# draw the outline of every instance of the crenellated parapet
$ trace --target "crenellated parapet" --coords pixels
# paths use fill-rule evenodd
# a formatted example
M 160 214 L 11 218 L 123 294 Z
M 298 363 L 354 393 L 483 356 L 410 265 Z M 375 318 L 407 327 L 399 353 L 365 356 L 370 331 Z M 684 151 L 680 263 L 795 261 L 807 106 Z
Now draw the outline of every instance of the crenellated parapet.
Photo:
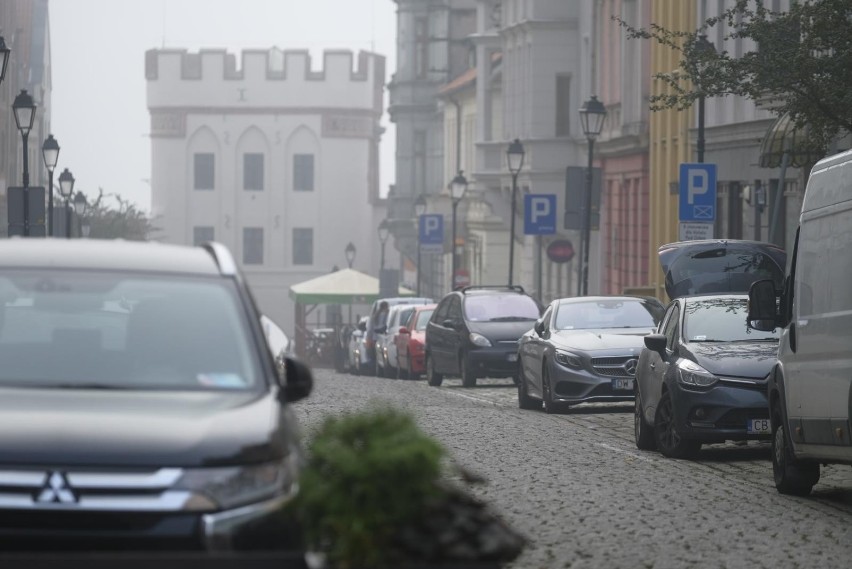
M 315 69 L 310 53 L 305 50 L 284 50 L 272 48 L 267 50 L 244 50 L 239 55 L 216 49 L 205 49 L 195 52 L 179 49 L 153 49 L 146 52 L 145 70 L 148 87 L 148 105 L 151 109 L 171 107 L 245 107 L 249 108 L 310 107 L 368 109 L 381 114 L 385 72 L 385 56 L 362 51 L 356 54 L 348 50 L 328 50 L 323 53 L 321 67 Z

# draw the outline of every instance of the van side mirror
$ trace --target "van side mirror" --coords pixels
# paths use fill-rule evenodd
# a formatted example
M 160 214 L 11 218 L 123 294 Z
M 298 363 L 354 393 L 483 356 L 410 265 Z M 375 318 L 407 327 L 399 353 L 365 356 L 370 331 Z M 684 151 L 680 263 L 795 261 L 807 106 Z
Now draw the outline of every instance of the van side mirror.
M 292 403 L 303 399 L 309 396 L 313 387 L 313 379 L 311 370 L 306 364 L 292 357 L 284 357 L 283 373 L 283 377 L 279 377 L 279 383 L 280 387 L 279 398 L 282 402 Z
M 777 294 L 773 281 L 768 279 L 754 282 L 750 287 L 749 292 L 747 324 L 750 327 L 762 331 L 771 331 L 775 329 L 780 319 L 777 300 Z
M 660 354 L 661 357 L 665 358 L 666 356 L 667 337 L 662 334 L 649 334 L 644 337 L 645 346 L 650 350 Z

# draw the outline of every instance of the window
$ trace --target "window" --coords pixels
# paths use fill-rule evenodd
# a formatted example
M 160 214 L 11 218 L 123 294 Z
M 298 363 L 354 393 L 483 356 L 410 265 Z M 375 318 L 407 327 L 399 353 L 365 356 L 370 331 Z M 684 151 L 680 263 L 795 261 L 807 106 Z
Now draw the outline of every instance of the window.
M 243 174 L 243 186 L 245 190 L 260 191 L 264 190 L 264 155 L 260 153 L 244 153 Z
M 213 190 L 215 186 L 215 161 L 214 154 L 210 153 L 194 153 L 194 190 Z
M 314 191 L 314 154 L 295 154 L 293 157 L 293 185 L 294 191 Z
M 418 17 L 415 21 L 415 70 L 416 78 L 426 78 L 429 70 L 429 50 L 428 23 L 426 18 Z
M 253 227 L 248 227 L 243 229 L 243 264 L 263 264 L 263 228 Z
M 313 228 L 293 228 L 293 265 L 313 265 Z
M 555 126 L 556 130 L 555 135 L 558 137 L 570 136 L 570 118 L 572 113 L 577 111 L 571 107 L 570 92 L 570 75 L 563 75 L 561 74 L 556 76 L 556 115 Z
M 206 242 L 214 241 L 215 232 L 213 226 L 197 226 L 193 228 L 193 245 L 196 246 L 200 245 Z

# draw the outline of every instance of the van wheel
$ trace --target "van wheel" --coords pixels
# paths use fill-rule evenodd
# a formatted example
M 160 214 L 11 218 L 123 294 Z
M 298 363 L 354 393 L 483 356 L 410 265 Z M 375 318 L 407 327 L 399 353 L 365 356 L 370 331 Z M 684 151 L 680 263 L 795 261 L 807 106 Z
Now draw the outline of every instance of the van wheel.
M 639 450 L 656 450 L 656 443 L 653 428 L 645 421 L 642 402 L 640 393 L 637 387 L 635 395 L 634 428 L 635 441 L 636 445 Z
M 795 460 L 792 451 L 792 447 L 786 432 L 781 413 L 776 411 L 772 417 L 773 436 L 772 441 L 772 460 L 775 485 L 779 493 L 800 496 L 807 496 L 820 478 L 820 467 L 818 463 Z
M 700 449 L 701 444 L 697 441 L 683 438 L 678 431 L 674 414 L 671 394 L 667 391 L 660 397 L 655 418 L 654 433 L 657 447 L 663 455 L 669 458 L 676 458 L 685 459 L 694 457 Z
M 434 364 L 432 356 L 427 354 L 426 359 L 426 372 L 427 382 L 429 386 L 438 387 L 442 385 L 443 380 L 443 376 L 435 371 Z

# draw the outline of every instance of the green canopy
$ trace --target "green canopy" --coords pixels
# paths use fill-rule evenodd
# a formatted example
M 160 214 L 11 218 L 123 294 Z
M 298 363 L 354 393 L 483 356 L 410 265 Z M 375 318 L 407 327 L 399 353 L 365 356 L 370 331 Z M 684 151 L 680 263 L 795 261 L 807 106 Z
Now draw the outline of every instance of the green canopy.
M 289 292 L 289 297 L 297 303 L 308 305 L 321 304 L 369 304 L 380 298 L 379 285 L 379 279 L 352 269 L 348 268 L 326 274 L 298 284 L 291 286 Z M 397 296 L 414 296 L 415 292 L 400 285 Z

